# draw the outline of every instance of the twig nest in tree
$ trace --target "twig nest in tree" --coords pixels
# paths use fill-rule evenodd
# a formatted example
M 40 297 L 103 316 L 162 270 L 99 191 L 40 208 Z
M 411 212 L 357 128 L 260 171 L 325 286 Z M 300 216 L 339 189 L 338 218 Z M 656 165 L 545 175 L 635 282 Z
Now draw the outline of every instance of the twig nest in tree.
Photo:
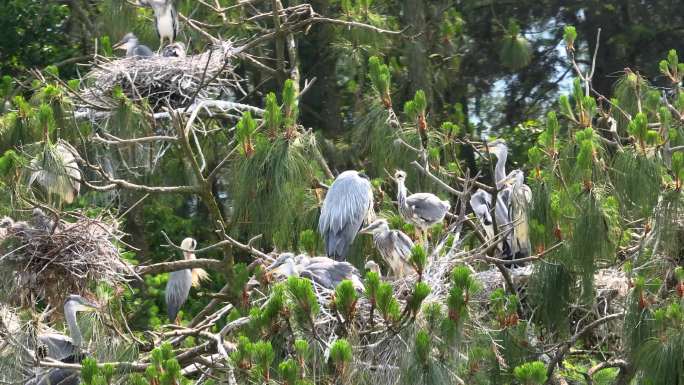
M 208 50 L 200 54 L 183 57 L 173 57 L 155 56 L 147 58 L 125 58 L 97 63 L 94 69 L 85 76 L 85 87 L 81 93 L 82 100 L 75 99 L 84 109 L 111 110 L 117 106 L 116 99 L 121 96 L 116 94 L 119 88 L 127 98 L 134 100 L 147 99 L 153 111 L 168 106 L 175 108 L 186 106 L 192 102 L 195 95 L 200 99 L 214 99 L 222 95 L 231 95 L 234 89 L 238 88 L 239 80 L 233 72 L 233 58 L 239 50 L 232 42 L 223 42 L 214 45 Z
M 4 233 L 0 238 L 0 280 L 2 287 L 1 292 L 6 302 L 22 306 L 34 303 L 36 299 L 43 299 L 53 307 L 61 309 L 66 297 L 71 294 L 85 294 L 96 284 L 101 282 L 114 286 L 124 283 L 133 270 L 121 257 L 116 243 L 124 236 L 118 229 L 118 223 L 114 217 L 104 215 L 97 218 L 90 218 L 77 213 L 69 213 L 76 220 L 72 222 L 62 221 L 52 226 L 40 226 L 32 222 L 16 221 L 4 217 L 0 223 Z

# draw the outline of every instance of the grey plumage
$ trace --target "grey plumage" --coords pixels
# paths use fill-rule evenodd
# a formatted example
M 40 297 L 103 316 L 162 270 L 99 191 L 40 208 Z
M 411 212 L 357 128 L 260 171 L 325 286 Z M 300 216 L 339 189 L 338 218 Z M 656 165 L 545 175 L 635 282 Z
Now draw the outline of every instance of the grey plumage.
M 170 44 L 174 42 L 179 32 L 180 28 L 177 11 L 172 0 L 143 0 L 143 3 L 148 5 L 153 9 L 155 17 L 155 28 L 160 41 L 160 48 L 163 44 L 164 40 L 169 40 Z
M 112 48 L 117 49 L 121 49 L 126 50 L 126 57 L 137 57 L 141 58 L 154 56 L 153 51 L 148 47 L 139 43 L 138 38 L 132 33 L 128 33 L 122 38 L 123 39 Z
M 359 232 L 373 234 L 373 241 L 376 248 L 382 257 L 386 262 L 392 271 L 393 278 L 399 278 L 410 272 L 412 268 L 409 261 L 414 244 L 412 240 L 405 234 L 398 230 L 391 230 L 386 219 L 379 219 Z
M 505 183 L 509 184 L 508 190 L 510 190 L 509 215 L 513 229 L 513 233 L 511 245 L 511 253 L 517 258 L 523 258 L 531 255 L 532 249 L 529 237 L 529 220 L 528 216 L 529 208 L 532 198 L 532 194 L 530 188 L 524 182 L 524 174 L 521 170 L 517 169 L 512 171 L 506 179 Z
M 192 286 L 198 286 L 201 280 L 208 278 L 207 273 L 201 269 L 197 268 L 195 269 L 187 269 L 171 272 L 165 290 L 165 298 L 167 306 L 167 314 L 172 323 L 176 318 L 178 313 L 187 299 Z M 195 250 L 197 243 L 195 239 L 188 237 L 181 242 L 181 247 L 183 251 L 184 260 L 191 260 L 195 259 L 195 254 L 186 250 Z
M 70 333 L 70 337 L 57 333 L 45 333 L 38 336 L 39 349 L 46 349 L 46 356 L 59 361 L 67 363 L 78 363 L 83 357 L 81 350 L 83 341 L 80 330 L 76 321 L 76 313 L 82 311 L 94 311 L 98 306 L 78 295 L 70 295 L 65 302 L 64 309 L 65 319 Z M 70 369 L 54 368 L 55 369 L 38 370 L 30 381 L 26 385 L 76 385 L 80 384 L 79 373 Z
M 304 255 L 295 256 L 291 253 L 283 253 L 267 270 L 271 271 L 277 275 L 286 276 L 299 276 L 307 278 L 328 289 L 334 290 L 338 284 L 344 280 L 350 280 L 357 291 L 363 291 L 364 287 L 359 272 L 354 266 L 347 262 L 337 261 L 327 257 L 308 257 Z
M 192 285 L 192 276 L 190 268 L 177 271 L 171 272 L 167 283 L 165 296 L 167 307 L 167 312 L 169 320 L 174 321 L 178 313 L 188 297 L 190 289 Z
M 323 203 L 319 220 L 318 229 L 325 242 L 327 255 L 339 260 L 347 257 L 351 245 L 364 222 L 368 221 L 369 217 L 373 217 L 373 201 L 372 188 L 368 179 L 360 175 L 357 171 L 350 170 L 342 173 L 337 177 L 330 187 Z
M 32 223 L 35 228 L 42 231 L 48 232 L 52 231 L 54 225 L 54 221 L 47 216 L 43 210 L 38 207 L 33 209 L 32 216 Z
M 181 42 L 175 42 L 164 47 L 162 51 L 162 56 L 167 57 L 178 57 L 182 58 L 186 56 L 186 52 L 185 45 Z
M 430 193 L 414 193 L 407 197 L 407 190 L 405 184 L 406 173 L 403 171 L 396 171 L 395 176 L 398 187 L 397 198 L 399 207 L 399 211 L 404 220 L 420 228 L 423 232 L 432 226 L 443 221 L 444 217 L 451 207 L 449 201 L 443 201 L 435 195 Z
M 80 379 L 79 372 L 71 369 L 59 368 L 49 370 L 38 377 L 28 382 L 27 385 L 76 385 L 80 384 Z

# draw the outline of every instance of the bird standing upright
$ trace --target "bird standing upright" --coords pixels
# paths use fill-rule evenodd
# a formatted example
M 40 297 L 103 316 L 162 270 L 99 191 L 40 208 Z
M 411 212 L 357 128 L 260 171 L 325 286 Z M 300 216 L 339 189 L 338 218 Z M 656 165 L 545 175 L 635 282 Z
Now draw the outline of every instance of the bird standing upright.
M 364 222 L 369 222 L 374 215 L 373 208 L 373 196 L 370 181 L 363 175 L 356 171 L 349 170 L 340 174 L 330 186 L 323 203 L 319 220 L 318 229 L 325 242 L 327 256 L 340 260 L 347 257 L 351 245 Z
M 155 17 L 155 27 L 160 40 L 159 48 L 161 51 L 165 39 L 172 43 L 174 42 L 179 32 L 180 27 L 178 19 L 178 15 L 174 5 L 174 0 L 141 0 L 142 3 L 148 5 L 153 9 Z
M 412 268 L 409 261 L 414 244 L 408 236 L 402 232 L 397 230 L 391 230 L 386 219 L 378 219 L 365 228 L 360 231 L 360 233 L 373 234 L 373 238 L 374 244 L 381 256 L 387 263 L 392 271 L 392 275 L 395 279 L 403 277 L 406 273 L 410 272 Z
M 209 279 L 207 272 L 200 268 L 186 269 L 172 272 L 166 285 L 165 296 L 167 307 L 167 313 L 169 320 L 176 323 L 180 322 L 177 318 L 179 311 L 187 299 L 191 287 L 195 287 L 199 286 L 201 280 Z M 185 260 L 195 260 L 195 254 L 187 250 L 195 250 L 197 243 L 195 239 L 188 237 L 182 241 L 181 246 Z
M 427 229 L 443 221 L 446 214 L 451 208 L 450 202 L 442 200 L 435 195 L 430 193 L 414 193 L 407 197 L 407 189 L 405 185 L 406 172 L 399 170 L 395 172 L 395 177 L 397 184 L 397 198 L 400 214 L 404 220 L 416 226 L 421 229 L 423 240 L 427 242 L 426 233 Z
M 530 256 L 532 249 L 529 237 L 529 220 L 528 216 L 529 206 L 532 200 L 532 193 L 530 188 L 524 182 L 524 174 L 519 168 L 512 171 L 503 183 L 510 186 L 509 216 L 512 224 L 513 230 L 511 249 L 511 253 L 514 258 L 524 258 Z

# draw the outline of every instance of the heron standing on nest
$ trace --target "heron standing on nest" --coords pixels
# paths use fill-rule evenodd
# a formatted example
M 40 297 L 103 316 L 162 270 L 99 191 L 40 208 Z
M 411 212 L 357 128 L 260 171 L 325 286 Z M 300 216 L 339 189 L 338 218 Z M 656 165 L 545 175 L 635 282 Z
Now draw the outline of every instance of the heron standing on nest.
M 318 229 L 325 242 L 327 255 L 338 260 L 345 259 L 354 240 L 363 223 L 369 221 L 374 216 L 373 207 L 373 196 L 371 184 L 366 176 L 354 170 L 349 170 L 342 173 L 334 180 L 327 193 L 322 206 L 319 220 Z
M 412 268 L 409 262 L 410 255 L 414 245 L 413 241 L 403 232 L 396 230 L 391 230 L 386 219 L 378 219 L 365 228 L 359 231 L 363 234 L 373 234 L 373 241 L 376 248 L 382 257 L 387 263 L 392 271 L 393 278 L 400 278 L 412 270 Z
M 126 50 L 126 57 L 151 57 L 155 55 L 150 48 L 144 45 L 140 44 L 138 38 L 132 33 L 128 33 L 122 38 L 123 39 L 112 47 L 114 49 Z
M 186 301 L 191 287 L 199 287 L 200 281 L 208 279 L 208 275 L 206 271 L 200 268 L 186 269 L 172 272 L 167 283 L 165 291 L 165 296 L 167 307 L 167 312 L 169 320 L 177 324 L 179 323 L 178 314 L 183 305 Z M 196 249 L 197 243 L 195 239 L 188 237 L 183 240 L 180 247 L 183 249 L 184 260 L 194 260 L 196 257 L 192 251 Z
M 406 172 L 399 170 L 395 172 L 395 177 L 397 184 L 397 198 L 400 214 L 404 220 L 420 228 L 424 243 L 428 243 L 426 234 L 427 229 L 443 221 L 447 213 L 451 208 L 450 202 L 442 200 L 435 195 L 430 193 L 415 193 L 407 196 L 407 189 L 405 185 Z
M 142 4 L 148 5 L 153 9 L 155 17 L 155 28 L 160 40 L 160 50 L 164 44 L 164 40 L 168 40 L 172 44 L 179 32 L 180 26 L 177 12 L 174 5 L 174 0 L 141 0 Z

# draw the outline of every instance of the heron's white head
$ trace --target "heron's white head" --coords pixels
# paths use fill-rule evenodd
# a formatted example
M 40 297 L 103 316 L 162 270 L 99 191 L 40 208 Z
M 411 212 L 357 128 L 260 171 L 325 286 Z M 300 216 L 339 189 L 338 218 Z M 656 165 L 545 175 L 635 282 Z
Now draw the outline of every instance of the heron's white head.
M 274 274 L 283 276 L 287 277 L 294 276 L 299 276 L 299 270 L 295 262 L 295 258 L 292 256 L 287 256 L 282 263 L 273 270 Z
M 486 145 L 474 146 L 481 156 L 488 153 L 492 154 L 498 158 L 502 156 L 505 153 L 507 153 L 508 149 L 505 139 L 496 139 L 490 142 L 489 141 Z
M 129 32 L 116 44 L 112 47 L 113 49 L 126 50 L 127 50 L 134 47 L 139 44 L 138 43 L 138 39 L 134 34 Z
M 195 250 L 197 245 L 197 241 L 194 238 L 188 237 L 182 241 L 180 246 L 184 251 L 183 250 L 184 256 L 184 258 L 188 260 L 195 259 L 195 254 L 191 252 L 185 251 L 188 250 Z
M 396 170 L 394 176 L 398 183 L 403 183 L 405 180 L 407 175 L 405 171 L 400 170 Z
M 519 169 L 514 169 L 516 170 L 511 171 L 508 175 L 502 182 L 503 185 L 510 186 L 517 184 L 520 185 L 524 184 L 525 177 L 523 171 Z
M 379 275 L 381 275 L 381 271 L 379 266 L 375 261 L 371 260 L 370 260 L 368 261 L 367 261 L 364 267 L 367 271 L 373 272 Z
M 366 227 L 360 230 L 359 233 L 366 234 L 374 234 L 374 233 L 387 231 L 389 230 L 389 226 L 387 220 L 383 218 L 381 218 L 376 220 Z
M 75 295 L 71 294 L 66 300 L 64 306 L 64 310 L 65 314 L 75 312 L 89 312 L 96 311 L 99 307 L 94 303 L 87 300 L 79 295 Z

